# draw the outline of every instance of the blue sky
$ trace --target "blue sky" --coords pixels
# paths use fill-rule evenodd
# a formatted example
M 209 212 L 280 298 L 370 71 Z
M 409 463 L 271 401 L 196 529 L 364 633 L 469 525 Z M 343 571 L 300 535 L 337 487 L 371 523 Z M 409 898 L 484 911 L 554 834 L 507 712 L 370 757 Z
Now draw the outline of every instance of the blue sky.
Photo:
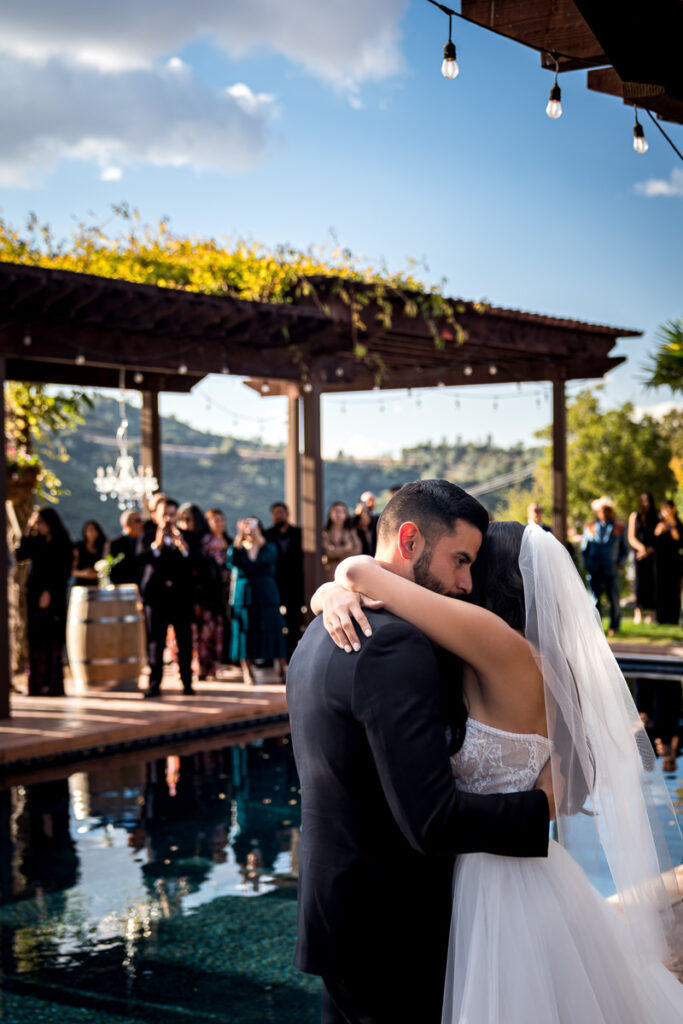
M 77 220 L 110 220 L 112 204 L 125 201 L 150 222 L 165 214 L 177 233 L 252 238 L 267 244 L 324 245 L 333 235 L 358 256 L 401 270 L 412 257 L 426 264 L 422 275 L 429 283 L 447 277 L 446 293 L 533 311 L 642 329 L 646 334 L 619 346 L 629 361 L 607 379 L 604 405 L 631 400 L 641 407 L 671 400 L 668 391 L 643 392 L 642 367 L 659 323 L 681 315 L 681 232 L 683 217 L 683 166 L 646 116 L 641 117 L 651 148 L 641 157 L 631 149 L 633 113 L 617 99 L 587 91 L 584 71 L 561 76 L 563 116 L 553 123 L 543 113 L 553 76 L 541 69 L 539 55 L 456 19 L 454 29 L 461 75 L 450 83 L 439 72 L 448 19 L 424 0 L 328 0 L 223 2 L 199 0 L 190 7 L 171 0 L 94 5 L 88 0 L 5 2 L 0 15 L 0 124 L 4 141 L 0 162 L 1 216 L 20 227 L 30 210 L 65 236 Z M 549 418 L 546 386 L 445 389 L 420 402 L 419 393 L 325 398 L 323 448 L 368 455 L 446 436 L 528 443 Z M 276 441 L 285 435 L 282 401 L 258 398 L 236 381 L 210 377 L 192 397 L 164 398 L 162 408 L 197 425 Z M 665 125 L 681 149 L 683 128 Z

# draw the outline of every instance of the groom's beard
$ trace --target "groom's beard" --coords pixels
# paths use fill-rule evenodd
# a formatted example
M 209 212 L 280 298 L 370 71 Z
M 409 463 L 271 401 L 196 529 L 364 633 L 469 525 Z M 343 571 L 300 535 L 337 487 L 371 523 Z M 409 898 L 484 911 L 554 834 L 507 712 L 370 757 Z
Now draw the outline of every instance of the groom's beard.
M 449 591 L 445 585 L 434 575 L 431 572 L 431 561 L 432 553 L 427 545 L 413 567 L 413 578 L 415 583 L 441 595 L 456 598 L 460 597 L 460 594 Z

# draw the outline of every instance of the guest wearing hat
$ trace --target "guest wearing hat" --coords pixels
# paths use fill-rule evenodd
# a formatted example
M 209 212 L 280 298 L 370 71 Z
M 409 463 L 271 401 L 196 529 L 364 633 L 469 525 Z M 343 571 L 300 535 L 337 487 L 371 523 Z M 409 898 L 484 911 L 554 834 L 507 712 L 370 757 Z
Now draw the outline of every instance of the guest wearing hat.
M 614 636 L 619 629 L 621 616 L 620 604 L 621 582 L 621 569 L 627 557 L 626 531 L 623 523 L 616 521 L 614 501 L 606 496 L 602 496 L 590 503 L 596 519 L 585 527 L 581 544 L 582 555 L 588 583 L 599 611 L 602 594 L 606 595 L 609 606 L 609 624 L 608 635 Z

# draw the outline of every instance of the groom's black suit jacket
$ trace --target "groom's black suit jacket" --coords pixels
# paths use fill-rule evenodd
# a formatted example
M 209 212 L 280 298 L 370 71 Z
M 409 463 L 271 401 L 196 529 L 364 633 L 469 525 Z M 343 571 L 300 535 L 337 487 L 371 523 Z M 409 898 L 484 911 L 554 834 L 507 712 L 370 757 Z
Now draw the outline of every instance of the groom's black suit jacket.
M 318 617 L 308 628 L 289 665 L 287 689 L 294 752 L 302 789 L 302 829 L 299 868 L 299 914 L 296 965 L 307 972 L 338 978 L 372 975 L 380 963 L 393 964 L 397 974 L 411 970 L 425 995 L 437 985 L 436 998 L 440 1001 L 448 942 L 453 858 L 455 854 L 477 851 L 518 856 L 546 856 L 548 845 L 549 814 L 546 796 L 539 791 L 501 796 L 476 796 L 455 790 L 446 740 L 439 671 L 434 647 L 418 629 L 385 611 L 367 613 L 374 632 L 358 654 L 346 654 L 334 645 Z

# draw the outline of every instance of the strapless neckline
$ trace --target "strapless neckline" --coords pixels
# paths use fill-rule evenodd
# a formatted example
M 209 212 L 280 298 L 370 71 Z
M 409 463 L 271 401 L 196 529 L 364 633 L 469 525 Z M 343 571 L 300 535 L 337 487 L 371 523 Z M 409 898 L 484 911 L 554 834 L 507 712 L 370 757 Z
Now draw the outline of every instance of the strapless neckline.
M 467 717 L 467 727 L 473 725 L 480 730 L 491 734 L 521 739 L 532 740 L 539 740 L 551 747 L 551 742 L 548 738 L 536 733 L 523 733 L 504 730 L 488 725 L 475 718 Z

